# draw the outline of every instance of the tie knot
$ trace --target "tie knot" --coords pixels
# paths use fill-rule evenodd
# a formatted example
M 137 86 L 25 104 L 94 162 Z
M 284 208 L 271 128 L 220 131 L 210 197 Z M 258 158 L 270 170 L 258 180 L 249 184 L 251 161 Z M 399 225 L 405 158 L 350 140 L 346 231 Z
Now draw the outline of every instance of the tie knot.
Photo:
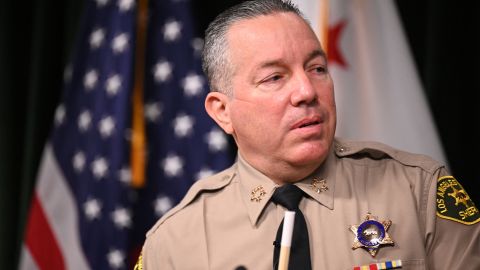
M 291 184 L 286 184 L 276 189 L 272 197 L 272 201 L 277 204 L 279 204 L 292 211 L 298 209 L 298 206 L 300 201 L 304 195 L 303 191 L 295 185 Z

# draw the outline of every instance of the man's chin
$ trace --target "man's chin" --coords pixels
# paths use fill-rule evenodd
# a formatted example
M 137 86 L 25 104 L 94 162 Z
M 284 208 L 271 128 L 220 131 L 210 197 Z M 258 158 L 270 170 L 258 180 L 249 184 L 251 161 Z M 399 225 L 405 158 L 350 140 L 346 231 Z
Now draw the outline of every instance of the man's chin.
M 291 157 L 299 163 L 302 164 L 306 164 L 313 163 L 322 162 L 328 154 L 329 146 L 322 141 L 317 141 L 315 142 L 311 142 L 305 143 L 297 148 L 296 151 L 293 152 Z
M 327 151 L 324 151 L 320 152 L 312 153 L 299 154 L 296 156 L 291 160 L 291 164 L 294 164 L 294 167 L 316 167 L 320 164 L 325 160 L 327 155 Z

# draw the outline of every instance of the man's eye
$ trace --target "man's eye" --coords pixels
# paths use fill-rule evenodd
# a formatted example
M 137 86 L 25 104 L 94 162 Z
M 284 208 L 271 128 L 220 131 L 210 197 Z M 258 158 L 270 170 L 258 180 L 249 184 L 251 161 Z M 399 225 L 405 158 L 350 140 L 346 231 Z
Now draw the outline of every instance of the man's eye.
M 281 79 L 283 77 L 279 75 L 275 75 L 269 78 L 270 81 L 277 81 Z
M 327 68 L 323 66 L 318 66 L 313 69 L 313 71 L 317 73 L 322 73 L 322 74 L 326 72 L 327 70 Z
M 275 82 L 280 80 L 281 78 L 282 80 L 282 76 L 280 75 L 275 75 L 271 76 L 264 80 L 264 82 Z

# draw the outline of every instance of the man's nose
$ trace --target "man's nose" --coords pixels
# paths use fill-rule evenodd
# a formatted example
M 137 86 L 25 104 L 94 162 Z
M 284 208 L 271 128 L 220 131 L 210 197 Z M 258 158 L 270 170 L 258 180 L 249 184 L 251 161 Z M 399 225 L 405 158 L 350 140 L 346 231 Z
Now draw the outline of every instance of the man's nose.
M 310 79 L 305 72 L 302 72 L 295 77 L 294 83 L 291 96 L 291 102 L 293 106 L 299 106 L 303 104 L 310 104 L 316 100 L 317 96 L 315 89 Z

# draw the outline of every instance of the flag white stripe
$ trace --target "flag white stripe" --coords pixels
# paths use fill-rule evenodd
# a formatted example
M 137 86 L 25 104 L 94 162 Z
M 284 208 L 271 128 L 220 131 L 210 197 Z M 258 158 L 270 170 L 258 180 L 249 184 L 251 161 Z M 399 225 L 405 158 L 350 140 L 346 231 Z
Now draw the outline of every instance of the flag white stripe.
M 66 183 L 64 176 L 59 167 L 50 144 L 47 144 L 45 148 L 40 169 L 37 187 L 37 192 L 40 202 L 51 227 L 54 236 L 64 257 L 66 269 L 90 269 L 88 263 L 82 250 L 79 235 L 79 231 L 77 219 L 78 213 L 70 190 Z
M 31 255 L 28 248 L 23 244 L 22 245 L 21 252 L 21 256 L 20 260 L 19 267 L 18 269 L 25 270 L 39 270 L 39 268 L 34 260 Z

